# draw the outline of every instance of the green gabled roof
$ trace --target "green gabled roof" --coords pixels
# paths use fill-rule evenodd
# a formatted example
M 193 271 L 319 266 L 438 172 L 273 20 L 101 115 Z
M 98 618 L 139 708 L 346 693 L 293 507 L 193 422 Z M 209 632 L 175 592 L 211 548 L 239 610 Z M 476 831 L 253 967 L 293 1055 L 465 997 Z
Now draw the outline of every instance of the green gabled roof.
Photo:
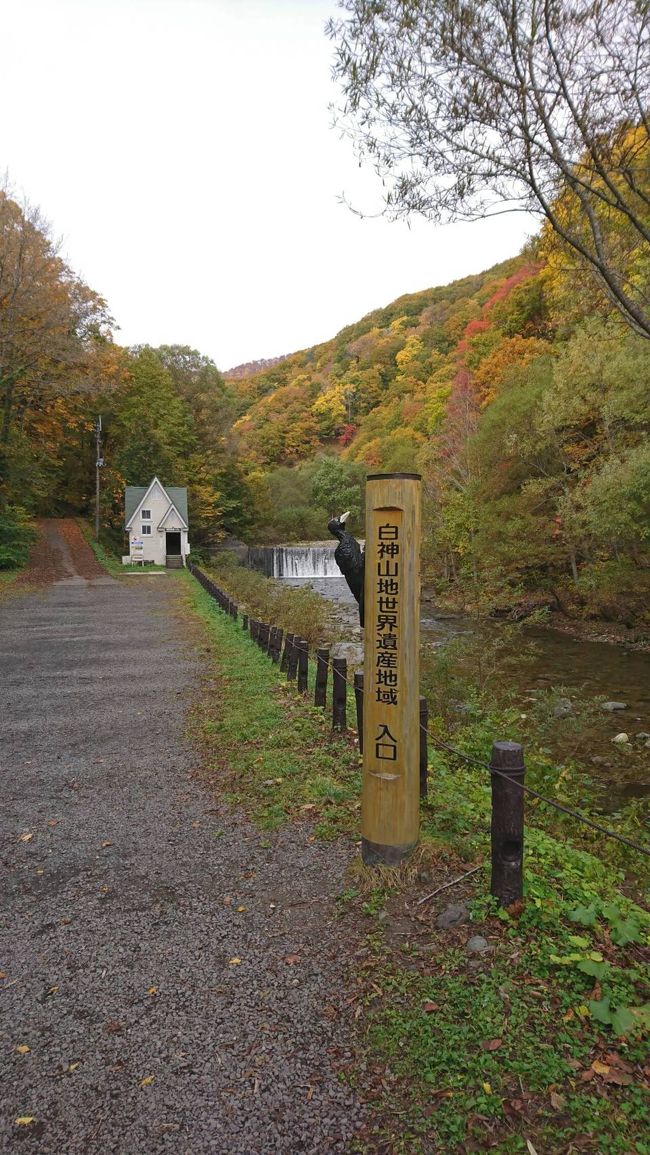
M 127 524 L 144 498 L 152 483 L 146 486 L 126 486 L 125 491 L 125 525 Z M 186 487 L 166 486 L 159 482 L 162 488 L 181 516 L 186 524 L 188 524 L 187 493 Z
M 181 487 L 165 486 L 165 491 L 181 516 L 186 524 L 188 524 L 187 491 L 186 487 Z

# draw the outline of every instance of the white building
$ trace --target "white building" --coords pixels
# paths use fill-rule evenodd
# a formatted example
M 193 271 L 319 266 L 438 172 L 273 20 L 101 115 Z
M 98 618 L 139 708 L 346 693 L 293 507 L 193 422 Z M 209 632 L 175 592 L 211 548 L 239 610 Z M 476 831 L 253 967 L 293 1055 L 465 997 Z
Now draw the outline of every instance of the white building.
M 138 562 L 173 567 L 183 567 L 190 550 L 188 534 L 187 491 L 185 487 L 166 487 L 155 477 L 147 487 L 127 486 L 125 490 L 125 531 L 129 537 L 129 553 L 122 558 L 124 564 Z

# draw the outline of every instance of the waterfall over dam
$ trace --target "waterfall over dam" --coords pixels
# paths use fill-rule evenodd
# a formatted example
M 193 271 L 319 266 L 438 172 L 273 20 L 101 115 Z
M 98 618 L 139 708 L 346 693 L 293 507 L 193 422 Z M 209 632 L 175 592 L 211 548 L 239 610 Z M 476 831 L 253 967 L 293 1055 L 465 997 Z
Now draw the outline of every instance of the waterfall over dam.
M 248 551 L 247 566 L 270 577 L 282 579 L 341 578 L 341 573 L 334 559 L 334 553 L 337 541 L 330 542 L 318 542 L 292 546 L 269 546 L 249 547 Z

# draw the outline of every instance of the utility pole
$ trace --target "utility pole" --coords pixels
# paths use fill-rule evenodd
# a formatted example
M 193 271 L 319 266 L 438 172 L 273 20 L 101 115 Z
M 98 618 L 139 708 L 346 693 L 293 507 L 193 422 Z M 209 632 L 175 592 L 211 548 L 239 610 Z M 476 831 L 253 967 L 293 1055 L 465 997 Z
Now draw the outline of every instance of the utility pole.
M 95 428 L 96 444 L 96 476 L 95 499 L 95 538 L 99 542 L 100 516 L 100 469 L 104 465 L 104 461 L 101 455 L 101 445 L 102 423 L 101 416 L 98 415 Z

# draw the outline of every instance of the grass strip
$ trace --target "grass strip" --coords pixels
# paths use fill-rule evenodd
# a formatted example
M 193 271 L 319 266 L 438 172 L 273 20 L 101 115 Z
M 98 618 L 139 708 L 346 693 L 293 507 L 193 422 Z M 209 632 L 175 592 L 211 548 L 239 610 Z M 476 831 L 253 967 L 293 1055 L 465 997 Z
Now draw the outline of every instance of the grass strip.
M 283 679 L 276 668 L 237 623 L 221 611 L 211 597 L 187 573 L 178 577 L 184 582 L 186 602 L 207 626 L 218 679 L 218 695 L 199 704 L 193 715 L 194 736 L 200 738 L 206 753 L 206 773 L 219 783 L 220 794 L 234 805 L 242 806 L 254 821 L 267 829 L 275 829 L 294 817 L 308 818 L 314 825 L 314 837 L 331 838 L 357 830 L 359 819 L 361 777 L 358 752 L 347 738 L 331 734 L 327 713 L 314 707 Z

